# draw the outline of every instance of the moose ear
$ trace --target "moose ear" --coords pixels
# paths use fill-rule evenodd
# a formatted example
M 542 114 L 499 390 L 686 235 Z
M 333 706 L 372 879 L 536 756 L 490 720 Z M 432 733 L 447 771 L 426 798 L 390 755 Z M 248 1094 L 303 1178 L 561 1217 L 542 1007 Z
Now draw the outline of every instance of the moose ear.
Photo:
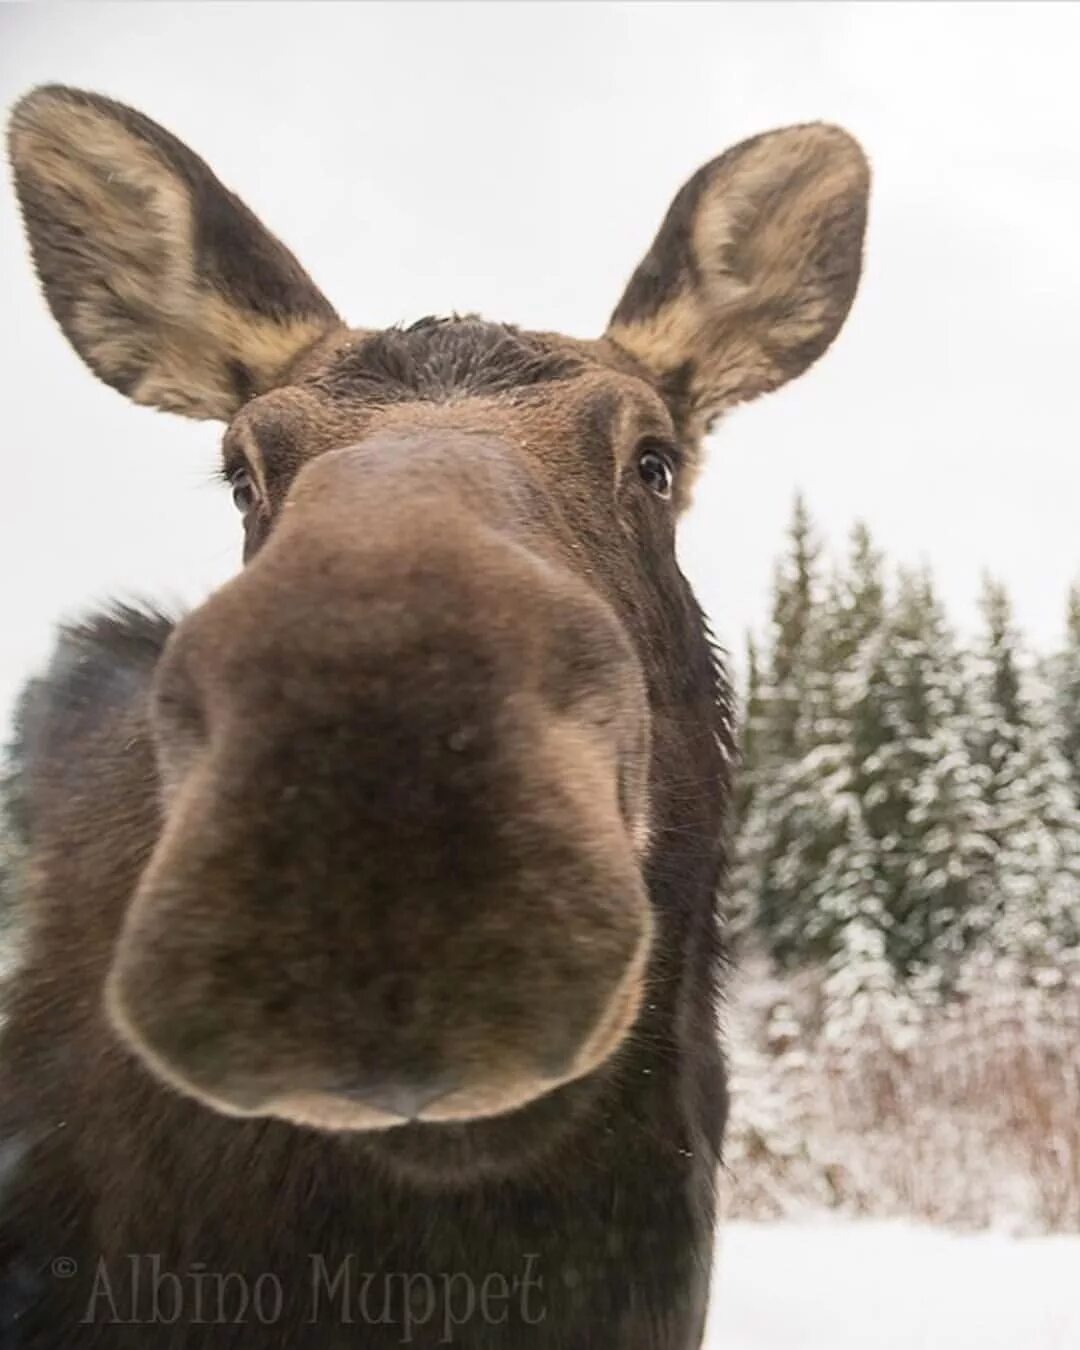
M 677 194 L 650 250 L 632 278 L 613 315 L 607 336 L 649 370 L 671 406 L 683 434 L 693 442 L 724 409 L 775 388 L 803 371 L 824 352 L 839 331 L 851 305 L 859 279 L 870 173 L 859 144 L 845 132 L 829 125 L 813 124 L 770 132 L 738 144 L 699 170 Z
M 339 322 L 334 311 L 290 253 L 183 143 L 137 112 L 100 96 L 62 87 L 42 87 L 25 97 L 13 110 L 9 140 L 16 187 L 36 268 L 52 313 L 78 353 L 99 377 L 137 402 L 199 418 L 228 419 L 246 399 L 274 385 L 298 353 Z

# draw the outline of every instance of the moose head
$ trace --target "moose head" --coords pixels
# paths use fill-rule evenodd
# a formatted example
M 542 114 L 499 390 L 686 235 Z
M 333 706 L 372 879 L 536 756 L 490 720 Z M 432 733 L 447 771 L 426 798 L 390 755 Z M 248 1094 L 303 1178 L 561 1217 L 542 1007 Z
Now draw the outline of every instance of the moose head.
M 674 1008 L 679 980 L 700 980 L 708 962 L 684 948 L 710 925 L 730 756 L 730 708 L 701 616 L 674 557 L 676 517 L 688 502 L 706 431 L 726 410 L 797 377 L 828 348 L 847 316 L 859 275 L 868 186 L 867 162 L 851 136 L 829 125 L 793 126 L 742 142 L 702 168 L 684 185 L 600 338 L 584 341 L 471 318 L 429 319 L 387 332 L 348 327 L 286 249 L 186 146 L 141 114 L 97 95 L 51 86 L 28 95 L 14 111 L 10 155 L 35 263 L 53 316 L 98 377 L 140 404 L 225 424 L 222 467 L 243 523 L 245 567 L 173 629 L 155 671 L 147 712 L 155 741 L 160 823 L 139 882 L 117 922 L 103 995 L 113 1029 L 153 1075 L 220 1112 L 357 1132 L 468 1123 L 583 1095 L 614 1073 L 651 999 Z M 670 898 L 689 875 L 708 877 L 694 921 Z

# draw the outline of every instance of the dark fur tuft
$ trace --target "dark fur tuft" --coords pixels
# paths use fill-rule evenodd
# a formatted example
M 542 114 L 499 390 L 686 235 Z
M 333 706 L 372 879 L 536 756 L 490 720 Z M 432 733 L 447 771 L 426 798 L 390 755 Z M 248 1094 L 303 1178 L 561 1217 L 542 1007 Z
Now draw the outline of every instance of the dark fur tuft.
M 405 328 L 387 329 L 346 350 L 334 366 L 318 375 L 313 383 L 335 397 L 354 397 L 373 402 L 400 402 L 416 399 L 441 401 L 458 394 L 498 394 L 572 378 L 583 370 L 582 360 L 546 346 L 540 340 L 509 325 L 490 323 L 474 316 L 427 317 Z
M 175 622 L 154 608 L 119 603 L 61 628 L 54 653 L 46 672 L 28 685 L 22 705 L 23 753 L 28 762 L 38 753 L 56 753 L 76 723 L 89 719 L 95 723 L 106 709 L 126 705 L 135 689 L 146 684 Z

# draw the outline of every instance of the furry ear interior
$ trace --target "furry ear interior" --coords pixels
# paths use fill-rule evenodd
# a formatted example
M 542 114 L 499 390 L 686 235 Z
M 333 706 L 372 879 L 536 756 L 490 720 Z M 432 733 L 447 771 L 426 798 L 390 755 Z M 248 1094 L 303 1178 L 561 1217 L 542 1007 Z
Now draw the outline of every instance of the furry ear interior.
M 684 434 L 693 443 L 726 408 L 775 388 L 804 371 L 832 342 L 847 316 L 860 276 L 870 171 L 857 141 L 836 126 L 811 124 L 771 132 L 740 143 L 699 170 L 677 194 L 651 248 L 633 276 L 612 317 L 607 336 L 649 370 L 670 404 Z
M 135 401 L 198 418 L 228 419 L 246 399 L 273 386 L 300 352 L 341 321 L 293 256 L 186 146 L 140 113 L 95 94 L 56 86 L 37 89 L 17 103 L 11 118 L 9 145 L 16 186 L 34 262 L 52 313 L 77 352 L 100 378 Z

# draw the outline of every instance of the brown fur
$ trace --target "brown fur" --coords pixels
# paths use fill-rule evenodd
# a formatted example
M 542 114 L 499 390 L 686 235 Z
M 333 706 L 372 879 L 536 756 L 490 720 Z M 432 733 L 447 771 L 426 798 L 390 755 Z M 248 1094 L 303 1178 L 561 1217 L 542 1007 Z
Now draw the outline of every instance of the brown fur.
M 93 95 L 48 88 L 15 109 L 11 144 L 21 205 L 48 301 L 69 338 L 98 374 L 139 401 L 228 421 L 223 470 L 243 498 L 246 568 L 178 624 L 126 612 L 69 631 L 25 704 L 22 758 L 32 857 L 27 957 L 12 986 L 2 1045 L 2 1139 L 11 1167 L 0 1230 L 10 1324 L 25 1347 L 195 1345 L 191 1325 L 121 1328 L 83 1319 L 94 1261 L 163 1252 L 170 1268 L 284 1272 L 304 1253 L 360 1253 L 368 1270 L 463 1271 L 475 1282 L 534 1253 L 550 1277 L 544 1322 L 470 1323 L 459 1341 L 472 1347 L 618 1345 L 621 1350 L 689 1350 L 701 1338 L 724 1096 L 713 1001 L 721 962 L 714 915 L 732 751 L 729 698 L 696 606 L 674 560 L 673 531 L 705 425 L 727 406 L 795 375 L 829 344 L 849 307 L 858 270 L 866 185 L 862 156 L 843 132 L 817 127 L 775 133 L 729 151 L 684 188 L 603 338 L 588 343 L 472 319 L 432 320 L 385 333 L 346 329 L 288 254 L 186 148 L 141 115 Z M 289 1315 L 273 1326 L 233 1325 L 207 1345 L 315 1347 L 355 1343 L 340 1328 Z M 60 1251 L 79 1255 L 83 1275 L 60 1291 L 41 1276 Z M 363 1345 L 399 1344 L 405 1308 L 388 1327 L 365 1329 Z

